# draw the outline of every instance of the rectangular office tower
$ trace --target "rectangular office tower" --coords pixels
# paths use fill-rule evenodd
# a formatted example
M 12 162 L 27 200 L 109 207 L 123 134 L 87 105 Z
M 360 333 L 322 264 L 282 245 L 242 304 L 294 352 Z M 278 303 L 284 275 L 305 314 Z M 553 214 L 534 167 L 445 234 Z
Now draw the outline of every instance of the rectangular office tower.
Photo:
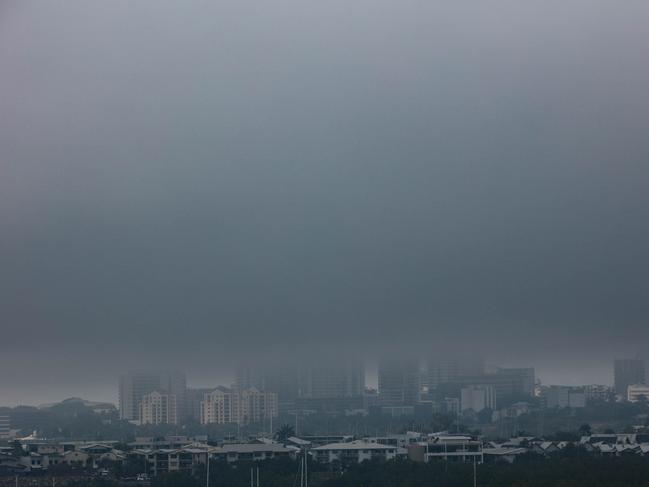
M 186 377 L 184 372 L 163 372 L 161 373 L 131 373 L 120 376 L 119 381 L 119 394 L 120 418 L 135 421 L 140 421 L 140 406 L 143 396 L 147 395 L 155 391 L 163 392 L 173 397 L 176 413 L 178 418 L 185 418 L 186 388 Z
M 360 397 L 364 394 L 365 378 L 364 363 L 357 359 L 348 359 L 342 358 L 337 363 L 320 361 L 316 364 L 310 364 L 302 369 L 300 380 L 300 396 L 310 398 L 329 398 Z
M 300 359 L 285 360 L 268 364 L 239 365 L 236 372 L 235 387 L 241 390 L 253 388 L 268 392 L 274 392 L 278 394 L 280 402 L 294 401 L 299 398 L 308 398 L 313 399 L 330 398 L 360 397 L 364 394 L 365 378 L 364 362 L 358 358 L 339 357 L 335 360 L 328 358 L 317 357 L 311 361 Z
M 638 384 L 644 384 L 646 379 L 645 376 L 645 365 L 643 360 L 639 359 L 615 359 L 614 366 L 614 385 L 616 394 L 626 397 L 628 386 Z
M 437 354 L 428 358 L 426 365 L 426 369 L 423 380 L 429 391 L 433 391 L 440 385 L 454 382 L 459 378 L 470 376 L 474 376 L 483 375 L 485 371 L 485 363 L 484 358 L 480 356 L 454 355 L 443 355 Z
M 420 379 L 419 360 L 409 358 L 405 358 L 401 360 L 397 359 L 380 360 L 378 370 L 379 402 L 381 406 L 413 406 L 419 402 L 420 396 Z

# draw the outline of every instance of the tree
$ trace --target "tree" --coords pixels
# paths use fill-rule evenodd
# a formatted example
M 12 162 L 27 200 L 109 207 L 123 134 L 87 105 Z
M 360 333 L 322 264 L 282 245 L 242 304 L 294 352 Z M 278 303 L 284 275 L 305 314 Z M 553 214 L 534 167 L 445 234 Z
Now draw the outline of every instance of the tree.
M 581 436 L 590 436 L 591 434 L 591 427 L 588 423 L 584 423 L 579 427 L 578 432 Z
M 275 434 L 275 439 L 278 441 L 286 441 L 290 437 L 295 435 L 295 430 L 290 424 L 286 423 L 279 428 Z
M 19 440 L 14 440 L 11 445 L 13 450 L 12 451 L 13 455 L 17 456 L 21 456 L 25 455 L 25 451 L 22 446 L 22 445 Z

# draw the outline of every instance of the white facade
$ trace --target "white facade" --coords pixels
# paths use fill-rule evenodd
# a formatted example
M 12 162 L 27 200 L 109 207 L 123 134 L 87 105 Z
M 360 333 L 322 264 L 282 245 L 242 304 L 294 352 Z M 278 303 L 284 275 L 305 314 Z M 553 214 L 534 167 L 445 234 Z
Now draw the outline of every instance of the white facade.
M 605 385 L 597 384 L 591 384 L 584 386 L 584 392 L 587 400 L 606 400 L 609 398 L 612 391 L 611 387 Z
M 184 414 L 186 391 L 186 378 L 184 372 L 166 372 L 162 373 L 130 373 L 119 377 L 119 410 L 121 419 L 132 420 L 136 421 L 141 419 L 139 415 L 141 398 L 145 395 L 157 390 L 163 390 L 176 397 L 176 406 L 178 418 L 182 418 Z
M 397 447 L 393 446 L 367 442 L 358 440 L 346 443 L 333 443 L 311 449 L 316 460 L 325 463 L 330 463 L 336 461 L 351 463 L 359 463 L 368 460 L 377 459 L 390 460 L 395 458 L 397 454 Z
M 636 384 L 632 385 L 629 385 L 627 389 L 627 400 L 631 402 L 636 402 L 642 400 L 649 400 L 649 386 L 642 384 Z
M 140 424 L 177 424 L 178 420 L 176 396 L 172 394 L 168 394 L 160 391 L 154 391 L 150 393 L 143 395 L 140 401 L 139 408 Z
M 234 423 L 238 421 L 238 395 L 232 390 L 224 387 L 220 387 L 205 395 L 201 405 L 201 424 L 223 424 Z
M 461 411 L 473 410 L 475 412 L 479 412 L 487 408 L 494 410 L 496 409 L 496 396 L 494 388 L 492 386 L 486 385 L 474 386 L 472 385 L 461 389 Z
M 256 423 L 272 417 L 278 417 L 278 399 L 276 393 L 268 392 L 262 392 L 255 388 L 251 388 L 239 392 L 239 417 L 238 421 L 245 424 Z
M 278 402 L 276 393 L 262 392 L 254 388 L 246 389 L 241 391 L 220 387 L 209 393 L 205 394 L 204 399 L 201 403 L 201 424 L 224 424 L 233 423 L 246 424 L 259 422 L 278 415 Z

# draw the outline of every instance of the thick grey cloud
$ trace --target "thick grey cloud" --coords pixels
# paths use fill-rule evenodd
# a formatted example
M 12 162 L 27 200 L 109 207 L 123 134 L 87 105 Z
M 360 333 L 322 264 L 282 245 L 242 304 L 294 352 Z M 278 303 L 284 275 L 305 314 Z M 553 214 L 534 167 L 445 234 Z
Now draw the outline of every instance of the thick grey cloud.
M 458 346 L 481 349 L 498 361 L 535 364 L 553 380 L 606 380 L 611 356 L 645 350 L 649 307 L 649 63 L 649 4 L 643 1 L 566 0 L 458 2 L 454 1 L 192 1 L 33 2 L 21 0 L 0 3 L 0 366 L 23 362 L 23 372 L 0 380 L 3 401 L 25 400 L 53 393 L 42 384 L 61 382 L 60 391 L 97 391 L 122 367 L 169 359 L 202 377 L 225 370 L 233 355 L 345 344 L 365 351 L 389 345 Z

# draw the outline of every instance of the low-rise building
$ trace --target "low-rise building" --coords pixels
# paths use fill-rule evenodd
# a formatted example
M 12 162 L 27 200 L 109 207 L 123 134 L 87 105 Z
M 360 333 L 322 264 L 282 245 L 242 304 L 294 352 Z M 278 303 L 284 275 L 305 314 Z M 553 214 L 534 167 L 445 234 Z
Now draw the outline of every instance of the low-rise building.
M 586 395 L 582 388 L 567 386 L 561 386 L 553 385 L 544 389 L 543 393 L 546 403 L 546 407 L 551 408 L 583 408 L 586 404 Z
M 220 447 L 210 448 L 210 457 L 219 460 L 223 460 L 232 463 L 240 461 L 259 461 L 283 457 L 290 457 L 295 455 L 296 449 L 289 448 L 277 443 L 252 443 L 248 444 L 225 444 Z
M 590 384 L 584 386 L 584 393 L 587 401 L 590 400 L 604 401 L 608 400 L 613 392 L 611 387 L 606 385 L 596 384 Z
M 396 458 L 398 450 L 396 446 L 373 443 L 361 440 L 342 443 L 333 443 L 313 448 L 311 451 L 316 461 L 324 463 L 330 463 L 337 461 L 344 463 L 359 463 L 368 460 L 378 459 L 383 460 L 390 460 Z
M 169 435 L 162 437 L 136 437 L 135 441 L 128 443 L 129 448 L 136 450 L 176 449 L 179 449 L 187 445 L 197 443 L 207 443 L 207 435 L 188 436 L 182 435 Z
M 422 433 L 409 431 L 403 434 L 396 434 L 383 436 L 363 438 L 363 441 L 370 443 L 374 443 L 392 446 L 405 449 L 412 444 L 421 441 Z
M 424 441 L 413 444 L 408 447 L 408 455 L 411 460 L 416 461 L 422 461 L 427 463 L 431 461 L 446 461 L 463 463 L 468 462 L 483 463 L 482 441 L 474 437 L 466 435 L 431 435 Z

